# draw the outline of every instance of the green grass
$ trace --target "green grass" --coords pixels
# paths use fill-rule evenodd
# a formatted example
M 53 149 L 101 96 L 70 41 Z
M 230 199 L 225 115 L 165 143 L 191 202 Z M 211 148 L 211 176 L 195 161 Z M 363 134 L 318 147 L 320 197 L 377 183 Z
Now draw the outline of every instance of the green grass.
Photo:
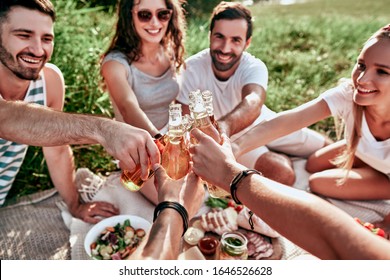
M 282 111 L 294 107 L 317 97 L 320 93 L 336 84 L 339 78 L 349 77 L 360 48 L 368 37 L 380 27 L 389 22 L 390 6 L 387 0 L 367 1 L 363 0 L 315 0 L 302 4 L 283 6 L 265 4 L 261 2 L 251 7 L 255 22 L 252 43 L 248 51 L 265 62 L 269 71 L 269 84 L 266 104 L 275 111 Z M 55 43 L 55 51 L 52 61 L 63 71 L 67 86 L 65 111 L 92 113 L 112 117 L 112 111 L 107 93 L 99 87 L 100 81 L 98 60 L 109 42 L 115 20 L 112 9 L 108 13 L 96 8 L 87 8 L 75 9 L 74 1 L 52 1 L 57 6 L 58 20 L 55 27 L 56 36 Z M 30 148 L 25 162 L 9 197 L 14 197 L 52 187 L 40 148 Z M 110 158 L 99 145 L 73 147 L 77 166 L 89 167 L 93 171 L 103 173 L 115 169 Z M 208 47 L 208 15 L 201 19 L 189 18 L 186 47 L 188 56 Z M 333 121 L 329 119 L 312 127 L 334 137 Z
M 276 111 L 281 111 L 295 107 L 316 97 L 325 90 L 335 85 L 340 78 L 349 77 L 361 47 L 367 38 L 380 27 L 388 23 L 388 16 L 390 8 L 386 1 L 357 1 L 319 0 L 291 6 L 256 5 L 252 10 L 255 15 L 255 26 L 254 39 L 249 51 L 263 59 L 268 67 L 270 76 L 267 103 L 269 107 Z M 329 119 L 312 127 L 323 132 L 334 138 L 333 120 Z

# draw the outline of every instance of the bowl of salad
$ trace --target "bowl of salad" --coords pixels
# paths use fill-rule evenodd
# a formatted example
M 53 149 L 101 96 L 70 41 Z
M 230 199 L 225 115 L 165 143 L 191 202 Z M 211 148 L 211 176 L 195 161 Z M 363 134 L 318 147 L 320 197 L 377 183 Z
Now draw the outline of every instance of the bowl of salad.
M 120 260 L 129 257 L 137 248 L 145 237 L 147 231 L 150 229 L 151 225 L 148 221 L 140 217 L 132 215 L 119 215 L 104 219 L 92 227 L 87 234 L 84 241 L 84 247 L 87 253 L 92 259 L 103 260 Z

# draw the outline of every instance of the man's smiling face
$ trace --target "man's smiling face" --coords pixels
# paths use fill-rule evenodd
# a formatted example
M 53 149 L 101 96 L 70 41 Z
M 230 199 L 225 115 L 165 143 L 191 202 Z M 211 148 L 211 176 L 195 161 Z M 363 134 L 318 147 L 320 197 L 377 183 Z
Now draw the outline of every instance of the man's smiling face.
M 38 78 L 39 73 L 51 56 L 53 52 L 54 42 L 53 22 L 50 16 L 44 14 L 38 11 L 28 9 L 21 7 L 15 7 L 10 10 L 7 16 L 6 20 L 2 22 L 0 26 L 1 30 L 0 39 L 0 67 L 7 69 L 20 79 L 29 80 L 34 80 Z
M 247 28 L 248 28 L 247 23 L 244 19 L 236 19 L 232 20 L 222 19 L 216 21 L 213 29 L 210 34 L 210 51 L 213 64 L 213 69 L 216 76 L 221 79 L 228 79 L 234 72 L 238 66 L 242 55 L 245 50 L 249 45 L 250 39 L 246 40 Z

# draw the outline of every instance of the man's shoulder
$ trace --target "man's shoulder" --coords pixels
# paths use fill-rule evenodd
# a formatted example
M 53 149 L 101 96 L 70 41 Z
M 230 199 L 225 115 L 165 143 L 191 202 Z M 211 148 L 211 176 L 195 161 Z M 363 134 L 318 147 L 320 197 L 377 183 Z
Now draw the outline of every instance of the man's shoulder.
M 246 63 L 250 63 L 255 64 L 265 65 L 265 64 L 261 59 L 250 53 L 245 51 L 244 53 L 243 51 L 242 61 Z
M 210 57 L 210 51 L 209 49 L 205 49 L 197 53 L 192 55 L 188 58 L 186 60 L 186 64 L 198 64 L 207 62 Z
M 43 70 L 45 77 L 48 76 L 52 77 L 53 78 L 58 78 L 63 79 L 63 75 L 61 70 L 55 65 L 51 63 L 46 63 L 43 69 Z
M 63 100 L 63 96 L 65 89 L 65 84 L 63 75 L 61 71 L 56 65 L 49 63 L 47 63 L 43 69 L 44 77 L 45 82 L 46 86 L 48 102 L 48 106 L 51 107 L 53 100 Z

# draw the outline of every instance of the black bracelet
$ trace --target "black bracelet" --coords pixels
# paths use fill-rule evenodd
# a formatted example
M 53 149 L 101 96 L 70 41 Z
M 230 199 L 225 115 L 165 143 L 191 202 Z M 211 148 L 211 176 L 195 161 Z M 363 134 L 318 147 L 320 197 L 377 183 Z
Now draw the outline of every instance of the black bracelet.
M 153 138 L 157 140 L 161 138 L 162 137 L 164 136 L 160 133 L 157 133 Z
M 232 198 L 236 204 L 242 204 L 238 199 L 236 194 L 237 190 L 237 186 L 240 181 L 246 177 L 251 174 L 257 174 L 261 176 L 262 176 L 262 173 L 256 170 L 252 169 L 247 169 L 249 170 L 244 170 L 240 172 L 235 176 L 230 185 L 230 190 Z
M 176 210 L 181 216 L 183 220 L 183 226 L 184 230 L 182 236 L 184 235 L 188 228 L 188 224 L 189 222 L 187 210 L 181 204 L 177 202 L 175 202 L 165 201 L 158 204 L 155 209 L 154 212 L 154 214 L 153 221 L 154 223 L 161 211 L 167 208 L 171 208 Z
M 244 170 L 240 172 L 235 176 L 230 185 L 230 190 L 232 198 L 236 204 L 242 204 L 238 199 L 236 194 L 237 190 L 237 186 L 240 181 L 246 177 L 251 174 L 257 174 L 261 176 L 262 176 L 262 173 L 256 170 L 252 169 L 247 169 L 249 170 Z M 254 229 L 254 224 L 252 219 L 253 213 L 252 211 L 249 211 L 249 218 L 248 222 L 252 230 Z

